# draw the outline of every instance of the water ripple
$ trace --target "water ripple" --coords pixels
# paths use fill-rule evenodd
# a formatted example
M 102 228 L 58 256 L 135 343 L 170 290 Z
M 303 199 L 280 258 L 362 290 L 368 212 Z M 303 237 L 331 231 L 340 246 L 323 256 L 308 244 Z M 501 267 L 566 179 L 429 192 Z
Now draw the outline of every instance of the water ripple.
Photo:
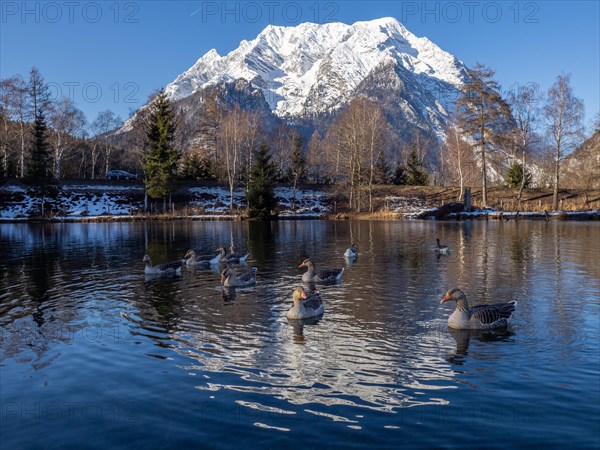
M 425 446 L 446 446 L 445 435 L 435 431 L 448 413 L 458 425 L 491 427 L 487 408 L 502 411 L 495 436 L 516 447 L 529 437 L 522 410 L 561 447 L 570 443 L 558 429 L 566 421 L 568 429 L 584 435 L 598 417 L 597 368 L 600 333 L 600 291 L 598 226 L 539 224 L 449 224 L 368 222 L 360 223 L 323 223 L 278 223 L 256 228 L 251 224 L 141 224 L 40 229 L 0 226 L 0 237 L 9 249 L 0 261 L 4 270 L 0 276 L 0 336 L 3 394 L 11 405 L 26 400 L 34 404 L 48 398 L 93 402 L 114 413 L 114 398 L 131 398 L 138 408 L 134 414 L 150 433 L 159 428 L 151 416 L 156 410 L 195 438 L 205 438 L 235 427 L 246 433 L 301 434 L 319 439 L 321 430 L 345 441 L 341 429 L 389 447 L 411 426 L 419 426 L 430 439 Z M 208 250 L 230 240 L 247 247 L 252 256 L 249 265 L 258 267 L 257 284 L 251 288 L 222 290 L 217 269 L 185 271 L 181 277 L 145 279 L 139 255 L 148 252 L 159 262 L 179 258 L 191 244 Z M 319 287 L 326 311 L 319 320 L 296 323 L 286 319 L 293 287 L 299 284 L 302 271 L 296 265 L 310 255 L 323 267 L 345 266 L 341 256 L 353 231 L 362 248 L 358 261 L 346 266 L 342 283 Z M 517 298 L 520 304 L 509 331 L 494 333 L 448 331 L 447 318 L 452 309 L 438 302 L 446 288 L 462 285 L 473 304 Z M 438 260 L 428 244 L 438 235 L 452 246 L 453 254 Z M 468 435 L 457 430 L 449 442 L 471 442 Z M 233 420 L 226 416 L 232 405 L 243 411 Z M 205 413 L 209 407 L 220 408 L 222 420 Z M 52 434 L 52 428 L 36 423 L 40 430 Z M 199 421 L 212 424 L 198 432 Z M 168 386 L 169 402 L 164 402 L 164 386 Z M 560 419 L 545 411 L 561 411 Z

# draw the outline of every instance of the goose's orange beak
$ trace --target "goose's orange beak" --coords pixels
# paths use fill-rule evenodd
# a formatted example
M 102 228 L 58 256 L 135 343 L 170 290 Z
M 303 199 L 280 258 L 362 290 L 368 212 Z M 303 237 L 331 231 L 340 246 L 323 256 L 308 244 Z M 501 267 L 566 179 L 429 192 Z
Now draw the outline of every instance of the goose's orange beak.
M 298 265 L 299 268 L 304 266 L 304 262 L 302 262 L 303 263 L 300 263 L 299 267 Z
M 307 297 L 306 293 L 304 292 L 301 293 L 301 298 L 304 299 L 308 298 Z
M 450 296 L 446 293 L 444 297 L 441 299 L 440 304 L 441 304 L 449 300 L 451 300 Z
M 225 279 L 225 277 L 222 273 L 221 275 L 221 283 L 224 283 Z

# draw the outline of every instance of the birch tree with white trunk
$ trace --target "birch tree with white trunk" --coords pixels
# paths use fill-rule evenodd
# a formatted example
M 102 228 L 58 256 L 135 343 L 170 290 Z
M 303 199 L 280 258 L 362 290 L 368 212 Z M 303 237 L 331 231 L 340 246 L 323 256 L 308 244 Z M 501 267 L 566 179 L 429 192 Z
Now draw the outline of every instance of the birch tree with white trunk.
M 544 107 L 544 116 L 548 125 L 548 136 L 554 148 L 554 171 L 552 208 L 555 212 L 558 208 L 558 196 L 560 177 L 560 166 L 565 157 L 583 141 L 583 101 L 574 96 L 570 83 L 570 74 L 560 74 L 553 85 L 548 90 L 546 103 Z

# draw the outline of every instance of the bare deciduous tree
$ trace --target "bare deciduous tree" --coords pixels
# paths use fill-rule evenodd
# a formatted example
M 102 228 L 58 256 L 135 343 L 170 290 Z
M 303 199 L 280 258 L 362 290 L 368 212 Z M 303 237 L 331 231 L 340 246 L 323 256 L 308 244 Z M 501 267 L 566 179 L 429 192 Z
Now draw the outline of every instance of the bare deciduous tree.
M 20 75 L 17 75 L 1 81 L 2 98 L 1 101 L 2 105 L 3 131 L 5 134 L 3 144 L 3 152 L 6 152 L 3 164 L 8 164 L 8 161 L 12 159 L 16 161 L 16 175 L 23 178 L 25 174 L 26 163 L 27 125 L 28 120 L 27 101 L 27 84 Z M 16 130 L 12 130 L 16 136 L 11 136 L 11 122 L 18 124 Z M 9 167 L 5 165 L 5 170 Z
M 523 86 L 520 86 L 509 94 L 508 101 L 510 105 L 515 124 L 513 136 L 514 137 L 516 149 L 520 153 L 523 175 L 517 198 L 520 208 L 523 191 L 526 185 L 527 161 L 527 155 L 530 154 L 535 143 L 539 142 L 539 136 L 535 133 L 538 123 L 539 86 L 534 83 L 530 83 Z
M 86 122 L 83 112 L 76 107 L 73 101 L 67 98 L 62 98 L 54 104 L 49 116 L 51 128 L 50 131 L 50 144 L 52 149 L 53 163 L 52 171 L 56 179 L 60 179 L 62 175 L 62 165 L 63 161 L 71 156 L 79 144 L 79 140 L 82 136 Z
M 270 138 L 270 147 L 276 171 L 276 175 L 279 180 L 284 180 L 291 165 L 293 149 L 294 137 L 296 130 L 290 126 L 285 124 L 279 124 L 273 131 Z
M 471 146 L 458 126 L 456 122 L 448 122 L 446 133 L 446 138 L 442 150 L 443 160 L 449 163 L 449 167 L 454 168 L 456 172 L 451 174 L 449 181 L 453 183 L 457 180 L 460 188 L 459 201 L 463 201 L 464 188 L 467 182 L 472 181 L 472 169 L 474 165 L 473 155 L 473 151 Z
M 12 140 L 12 120 L 11 122 L 12 99 L 13 79 L 6 79 L 4 80 L 0 80 L 0 159 L 2 167 L 1 177 L 8 177 L 8 171 L 9 161 L 11 154 Z
M 146 135 L 146 131 L 150 124 L 151 107 L 149 107 L 161 91 L 155 89 L 147 98 L 146 105 L 138 110 L 131 112 L 131 117 L 125 126 L 132 127 L 126 135 L 120 146 L 124 147 L 128 150 L 123 154 L 122 161 L 130 168 L 136 168 L 136 170 L 143 170 L 141 166 L 142 160 L 145 153 Z
M 257 146 L 261 136 L 262 116 L 260 112 L 256 111 L 246 111 L 244 115 L 245 121 L 244 120 L 245 136 L 243 149 L 244 151 L 244 157 L 246 185 L 246 190 L 248 189 L 250 178 L 250 172 L 252 167 L 254 151 Z
M 219 100 L 218 91 L 215 89 L 209 91 L 204 97 L 202 102 L 200 119 L 196 130 L 199 140 L 199 146 L 203 151 L 202 153 L 208 156 L 213 163 L 213 169 L 217 178 L 223 178 L 222 166 L 219 162 L 219 155 L 218 151 L 219 147 L 218 142 L 220 128 L 226 112 L 225 108 L 221 104 Z
M 369 210 L 372 211 L 372 189 L 374 176 L 378 160 L 384 155 L 386 136 L 389 125 L 380 107 L 365 97 L 360 97 L 353 100 L 345 111 L 331 126 L 328 134 L 328 138 L 332 144 L 336 155 L 335 170 L 337 176 L 342 166 L 345 170 L 346 179 L 349 186 L 349 205 L 361 212 L 361 186 L 367 184 L 369 203 Z
M 463 85 L 462 94 L 458 101 L 458 115 L 460 127 L 478 143 L 482 168 L 482 203 L 487 206 L 487 148 L 496 134 L 508 125 L 510 121 L 510 109 L 499 93 L 500 88 L 498 84 L 493 78 L 495 72 L 484 65 L 477 63 L 474 69 L 469 70 L 470 81 Z
M 261 118 L 259 113 L 250 111 L 244 111 L 236 104 L 233 109 L 225 115 L 221 123 L 217 142 L 218 144 L 221 164 L 225 165 L 226 176 L 230 191 L 230 210 L 233 210 L 233 192 L 235 185 L 238 181 L 246 164 L 250 164 L 248 157 L 258 140 Z
M 317 183 L 323 183 L 329 181 L 333 178 L 333 161 L 328 158 L 332 153 L 325 151 L 326 146 L 316 130 L 311 137 L 308 144 L 308 149 L 306 157 L 307 167 L 307 175 L 310 181 Z
M 92 178 L 95 178 L 95 171 L 97 162 L 102 155 L 103 158 L 103 176 L 109 171 L 115 147 L 108 138 L 108 133 L 120 126 L 122 122 L 121 118 L 109 110 L 99 112 L 91 127 L 93 135 L 92 153 L 91 157 L 92 161 Z
M 565 156 L 577 146 L 582 141 L 583 125 L 582 127 L 583 113 L 583 102 L 574 96 L 570 83 L 570 75 L 562 74 L 557 77 L 555 83 L 548 89 L 547 100 L 544 109 L 544 115 L 548 124 L 548 134 L 554 148 L 554 170 L 553 199 L 552 206 L 553 210 L 557 210 L 558 206 L 558 198 L 560 165 Z

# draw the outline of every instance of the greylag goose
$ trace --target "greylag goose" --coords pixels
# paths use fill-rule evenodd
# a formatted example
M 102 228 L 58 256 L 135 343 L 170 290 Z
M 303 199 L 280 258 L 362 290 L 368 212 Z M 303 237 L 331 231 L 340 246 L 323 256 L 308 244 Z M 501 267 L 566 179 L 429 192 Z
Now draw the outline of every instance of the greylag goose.
M 307 271 L 302 275 L 302 281 L 306 283 L 326 283 L 339 282 L 345 268 L 327 269 L 316 270 L 315 266 L 311 259 L 307 258 L 298 267 L 306 267 Z
M 224 258 L 226 254 L 225 248 L 222 246 L 220 247 L 219 247 L 215 250 L 219 253 L 214 257 L 210 260 L 211 265 L 212 264 L 217 264 L 221 262 Z
M 455 309 L 448 319 L 448 327 L 455 329 L 471 329 L 482 330 L 506 327 L 510 322 L 513 313 L 517 305 L 517 301 L 512 301 L 504 303 L 486 304 L 479 305 L 469 308 L 466 296 L 459 288 L 454 288 L 449 290 L 441 300 L 440 304 L 449 301 L 456 301 Z
M 321 298 L 319 292 L 313 292 L 307 295 L 305 291 L 302 287 L 296 287 L 293 292 L 293 306 L 287 313 L 287 319 L 304 319 L 314 317 L 323 314 L 324 310 L 324 306 Z
M 151 259 L 149 255 L 145 255 L 143 258 L 143 262 L 145 263 L 145 274 L 150 275 L 172 274 L 181 275 L 181 268 L 184 262 L 180 261 L 177 261 L 155 265 L 152 264 Z
M 224 246 L 220 246 L 216 251 L 220 253 L 216 257 L 211 260 L 211 264 L 224 263 L 232 263 L 236 264 L 239 263 L 243 264 L 246 263 L 250 253 L 243 255 L 239 255 L 232 253 L 227 254 Z
M 250 286 L 256 284 L 256 275 L 257 269 L 255 268 L 239 271 L 234 270 L 232 267 L 227 267 L 222 271 L 221 276 L 221 281 L 224 287 L 241 287 Z
M 184 257 L 184 264 L 190 268 L 200 266 L 209 266 L 211 263 L 211 259 L 202 259 L 198 257 L 195 251 L 190 249 L 186 253 Z
M 445 245 L 441 245 L 440 242 L 439 238 L 437 238 L 436 241 L 437 244 L 435 248 L 435 251 L 441 254 L 450 254 L 450 250 L 449 246 Z
M 345 251 L 344 256 L 349 259 L 356 259 L 358 256 L 358 249 L 357 244 L 353 243 L 352 243 L 350 247 Z

